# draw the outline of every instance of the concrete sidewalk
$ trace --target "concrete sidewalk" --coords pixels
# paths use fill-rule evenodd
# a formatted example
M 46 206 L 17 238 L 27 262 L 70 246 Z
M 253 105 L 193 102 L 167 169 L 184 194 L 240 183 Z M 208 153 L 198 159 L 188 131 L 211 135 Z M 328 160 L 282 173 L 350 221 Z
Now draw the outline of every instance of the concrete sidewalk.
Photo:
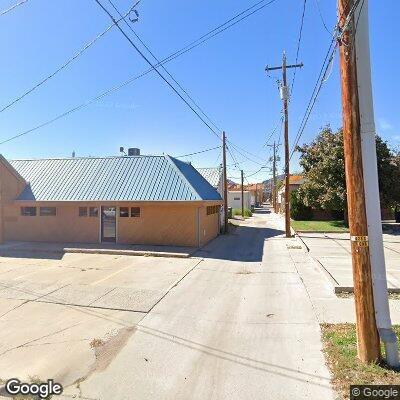
M 243 222 L 232 234 L 218 238 L 195 255 L 204 259 L 183 280 L 138 323 L 137 328 L 116 357 L 104 368 L 94 368 L 89 376 L 82 377 L 80 384 L 67 388 L 64 398 L 107 399 L 133 399 L 194 400 L 213 399 L 217 400 L 278 399 L 333 399 L 329 375 L 321 349 L 320 329 L 313 305 L 292 258 L 291 251 L 303 252 L 296 239 L 287 239 L 282 236 L 283 220 L 278 215 L 256 214 Z
M 336 293 L 353 290 L 353 282 L 352 271 L 350 238 L 348 233 L 297 233 L 309 250 L 311 255 L 319 264 L 331 281 Z M 388 287 L 391 292 L 400 292 L 400 236 L 393 234 L 383 234 Z

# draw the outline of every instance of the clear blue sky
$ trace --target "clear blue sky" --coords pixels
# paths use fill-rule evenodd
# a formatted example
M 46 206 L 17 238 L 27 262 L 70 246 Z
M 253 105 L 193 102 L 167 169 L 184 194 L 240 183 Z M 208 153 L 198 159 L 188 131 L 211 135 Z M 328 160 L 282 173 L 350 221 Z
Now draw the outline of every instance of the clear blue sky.
M 165 66 L 226 133 L 234 143 L 268 160 L 271 150 L 262 146 L 280 117 L 281 103 L 275 80 L 266 76 L 264 66 L 280 63 L 283 49 L 287 52 L 289 64 L 294 62 L 303 0 L 278 0 L 271 5 L 197 48 Z M 139 147 L 144 154 L 186 154 L 219 145 L 218 140 L 154 72 L 92 105 L 31 134 L 0 146 L 0 152 L 7 158 L 65 157 L 76 151 L 77 156 L 118 154 L 119 146 Z M 3 52 L 0 67 L 0 105 L 5 105 L 55 69 L 110 24 L 110 20 L 93 0 L 30 0 L 26 3 L 0 18 L 0 46 Z M 5 139 L 41 123 L 123 81 L 147 68 L 146 64 L 114 27 L 74 63 L 36 91 L 0 115 L 0 140 Z M 140 19 L 134 28 L 160 60 L 256 2 L 241 0 L 171 0 L 143 0 L 139 7 Z M 400 17 L 400 3 L 395 0 L 370 0 L 370 25 L 375 113 L 378 132 L 394 146 L 400 144 L 400 118 L 398 96 L 400 89 L 397 68 L 399 62 L 397 25 Z M 300 56 L 305 66 L 297 75 L 290 111 L 290 140 L 295 136 L 331 38 L 322 25 L 315 0 L 308 0 Z M 340 89 L 337 57 L 330 77 L 323 89 L 301 142 L 307 142 L 313 139 L 321 126 L 329 123 L 335 128 L 341 125 Z M 189 158 L 195 166 L 214 166 L 222 161 L 217 150 Z M 322 13 L 329 29 L 336 23 L 336 1 L 319 0 Z M 259 165 L 248 161 L 240 165 L 248 174 L 259 169 Z M 127 10 L 133 2 L 125 0 L 114 0 L 121 11 Z M 4 10 L 19 0 L 0 0 L 0 9 Z M 248 180 L 253 181 L 269 178 L 269 172 L 264 171 Z M 294 156 L 291 169 L 298 170 L 298 161 Z M 232 169 L 229 175 L 238 176 L 238 172 Z M 236 153 L 239 162 L 245 159 Z M 101 1 L 110 8 L 107 0 Z

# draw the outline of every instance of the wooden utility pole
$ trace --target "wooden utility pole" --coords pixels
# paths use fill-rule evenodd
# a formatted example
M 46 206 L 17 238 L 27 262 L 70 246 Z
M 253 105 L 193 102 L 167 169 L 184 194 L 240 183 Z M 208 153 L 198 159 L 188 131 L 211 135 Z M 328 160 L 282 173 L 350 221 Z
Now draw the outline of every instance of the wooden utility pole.
M 276 214 L 277 210 L 277 203 L 276 184 L 276 144 L 274 141 L 273 145 L 268 145 L 268 146 L 273 148 L 272 168 L 273 174 L 272 193 L 272 203 L 273 209 Z
M 284 117 L 284 135 L 285 157 L 285 227 L 286 237 L 291 237 L 290 224 L 290 190 L 289 181 L 290 177 L 289 170 L 289 151 L 288 128 L 288 111 L 289 89 L 287 83 L 286 70 L 289 68 L 299 68 L 303 67 L 303 63 L 292 65 L 287 65 L 286 60 L 286 55 L 283 51 L 282 65 L 278 67 L 267 67 L 265 68 L 267 72 L 274 70 L 282 70 L 282 84 L 280 88 L 281 93 L 281 97 L 283 101 Z
M 288 127 L 288 99 L 289 95 L 288 90 L 286 72 L 286 55 L 283 51 L 282 69 L 283 73 L 283 79 L 282 94 L 284 114 L 284 134 L 285 166 L 285 225 L 286 237 L 291 237 L 290 224 L 290 183 L 289 160 L 289 150 Z
M 256 183 L 256 187 L 255 198 L 255 206 L 257 206 L 258 202 L 258 183 Z
M 244 220 L 244 183 L 243 170 L 241 170 L 241 205 L 242 217 Z
M 226 134 L 224 130 L 223 135 L 222 151 L 223 165 L 223 181 L 224 213 L 224 231 L 226 235 L 228 232 L 228 199 L 227 180 L 227 176 L 226 155 Z
M 359 359 L 364 362 L 374 362 L 380 359 L 379 337 L 376 324 L 372 286 L 371 265 L 370 259 L 364 185 L 360 128 L 361 129 L 357 79 L 357 71 L 354 39 L 355 21 L 353 13 L 348 24 L 346 22 L 354 4 L 354 0 L 339 0 L 339 28 L 341 29 L 340 64 L 342 95 L 344 151 L 349 221 L 352 255 L 354 290 L 356 313 L 356 322 L 358 353 Z
M 273 148 L 273 207 L 275 214 L 277 211 L 277 202 L 276 183 L 277 178 L 276 177 L 276 145 L 274 141 Z

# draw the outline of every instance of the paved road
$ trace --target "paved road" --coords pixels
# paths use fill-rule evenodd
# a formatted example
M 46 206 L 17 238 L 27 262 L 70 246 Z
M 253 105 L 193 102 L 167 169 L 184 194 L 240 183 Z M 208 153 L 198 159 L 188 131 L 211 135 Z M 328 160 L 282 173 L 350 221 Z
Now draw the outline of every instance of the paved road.
M 101 346 L 101 351 L 107 353 L 101 359 L 111 360 L 124 344 L 136 325 L 146 314 L 199 260 L 192 259 L 161 258 L 88 254 L 66 254 L 63 258 L 56 254 L 52 260 L 47 253 L 28 253 L 24 251 L 11 257 L 0 257 L 0 381 L 15 377 L 27 382 L 33 375 L 45 380 L 52 378 L 66 386 L 70 385 L 89 373 L 97 366 L 100 349 L 95 347 L 94 342 L 107 341 L 107 346 Z M 0 399 L 3 392 L 0 387 Z
M 83 378 L 78 387 L 67 388 L 65 399 L 75 396 L 87 399 L 160 399 L 183 400 L 288 399 L 333 399 L 328 373 L 321 350 L 319 326 L 306 290 L 298 274 L 288 249 L 298 247 L 297 240 L 282 238 L 282 218 L 269 214 L 257 214 L 228 236 L 222 236 L 196 254 L 202 261 L 145 316 L 114 359 L 99 363 L 88 376 Z

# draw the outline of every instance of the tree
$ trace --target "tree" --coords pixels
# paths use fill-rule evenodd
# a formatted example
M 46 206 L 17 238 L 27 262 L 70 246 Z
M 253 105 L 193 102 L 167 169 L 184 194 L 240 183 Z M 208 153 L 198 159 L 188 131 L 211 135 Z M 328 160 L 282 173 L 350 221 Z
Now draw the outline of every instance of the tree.
M 304 203 L 302 196 L 297 192 L 299 191 L 292 191 L 290 197 L 290 204 L 291 218 L 295 220 L 310 220 L 312 217 L 312 211 L 311 207 L 307 207 Z
M 299 195 L 301 195 L 306 206 L 334 211 L 346 211 L 347 207 L 345 173 L 344 160 L 343 137 L 342 128 L 334 133 L 330 127 L 326 125 L 320 132 L 316 139 L 312 142 L 296 148 L 300 153 L 300 164 L 303 168 L 306 181 L 299 189 Z M 379 183 L 382 207 L 390 207 L 400 203 L 400 186 L 395 182 L 400 182 L 400 157 L 395 155 L 385 142 L 378 135 L 376 139 Z
M 306 181 L 299 189 L 299 195 L 301 195 L 306 206 L 328 210 L 345 210 L 346 206 L 346 196 L 343 143 L 343 136 L 341 130 L 334 134 L 329 126 L 327 127 L 323 128 L 315 140 L 308 145 L 298 146 L 297 150 L 301 153 L 300 158 L 300 166 L 303 168 Z

